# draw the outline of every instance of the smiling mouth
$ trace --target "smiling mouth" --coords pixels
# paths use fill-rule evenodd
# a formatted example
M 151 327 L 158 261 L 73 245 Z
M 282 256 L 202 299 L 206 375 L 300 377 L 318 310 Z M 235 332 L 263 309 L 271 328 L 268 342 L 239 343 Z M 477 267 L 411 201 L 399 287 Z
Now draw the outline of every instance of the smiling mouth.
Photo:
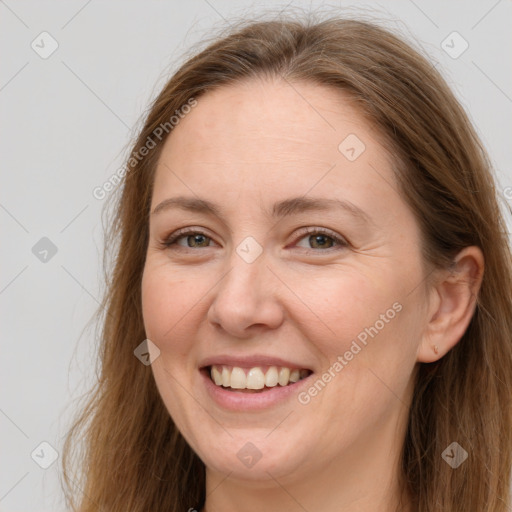
M 209 367 L 205 368 L 212 381 L 216 386 L 224 388 L 229 391 L 251 393 L 263 392 L 276 387 L 283 387 L 292 385 L 301 380 L 306 378 L 313 372 L 308 369 L 302 369 L 272 366 L 266 367 L 259 366 L 250 368 L 222 365 L 214 365 Z

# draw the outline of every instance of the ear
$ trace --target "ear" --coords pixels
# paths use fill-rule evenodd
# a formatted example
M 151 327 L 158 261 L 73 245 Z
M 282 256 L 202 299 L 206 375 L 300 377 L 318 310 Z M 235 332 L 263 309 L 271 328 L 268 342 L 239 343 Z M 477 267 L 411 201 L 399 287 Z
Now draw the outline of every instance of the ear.
M 417 358 L 418 362 L 433 362 L 441 358 L 459 342 L 466 330 L 474 313 L 476 306 L 476 301 L 482 280 L 484 268 L 484 259 L 481 249 L 475 246 L 463 248 L 456 257 L 450 269 L 442 271 L 438 280 L 431 292 L 426 326 L 423 338 L 418 348 Z

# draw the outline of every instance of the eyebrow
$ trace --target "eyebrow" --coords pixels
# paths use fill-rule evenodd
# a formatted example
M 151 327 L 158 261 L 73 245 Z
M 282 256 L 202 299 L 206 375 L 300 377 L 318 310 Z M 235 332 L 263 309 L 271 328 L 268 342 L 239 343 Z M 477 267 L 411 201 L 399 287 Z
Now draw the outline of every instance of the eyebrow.
M 327 211 L 335 209 L 340 209 L 345 211 L 358 219 L 368 223 L 371 222 L 370 217 L 361 209 L 349 201 L 340 199 L 320 198 L 312 198 L 303 196 L 299 196 L 276 202 L 273 206 L 270 216 L 276 218 L 284 217 L 306 212 L 315 211 Z M 175 208 L 193 212 L 214 215 L 222 219 L 222 212 L 219 206 L 207 200 L 182 196 L 165 199 L 153 209 L 152 216 L 170 209 Z

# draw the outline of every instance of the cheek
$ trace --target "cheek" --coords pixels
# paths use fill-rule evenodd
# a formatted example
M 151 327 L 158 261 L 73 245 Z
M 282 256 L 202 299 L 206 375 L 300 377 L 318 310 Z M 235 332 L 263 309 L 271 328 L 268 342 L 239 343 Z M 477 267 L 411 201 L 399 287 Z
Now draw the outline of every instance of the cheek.
M 181 430 L 188 432 L 192 429 L 184 412 L 190 406 L 189 395 L 184 389 L 193 389 L 193 380 L 196 375 L 193 336 L 189 335 L 191 327 L 197 324 L 197 315 L 202 314 L 200 298 L 206 291 L 190 284 L 192 279 L 185 280 L 166 264 L 155 264 L 149 258 L 144 271 L 141 288 L 142 308 L 146 336 L 160 348 L 160 355 L 151 366 L 158 390 L 171 416 Z M 195 411 L 198 415 L 201 411 Z
M 196 274 L 190 273 L 185 278 L 167 265 L 153 265 L 149 263 L 145 268 L 142 281 L 142 306 L 144 322 L 148 338 L 164 342 L 172 337 L 178 331 L 188 324 L 193 323 L 201 308 L 201 300 L 204 299 L 210 287 L 205 281 Z
M 311 278 L 305 277 L 298 280 L 296 275 L 293 281 L 296 283 L 294 291 L 301 302 L 295 309 L 295 317 L 309 334 L 308 338 L 316 344 L 325 345 L 325 349 L 330 352 L 342 353 L 350 342 L 354 338 L 367 327 L 379 320 L 379 316 L 391 308 L 399 293 L 393 293 L 392 283 L 386 283 L 377 277 L 370 278 L 359 272 L 341 272 L 324 276 Z
M 322 355 L 323 371 L 336 375 L 330 388 L 351 395 L 350 401 L 360 403 L 377 399 L 385 389 L 379 377 L 393 386 L 403 387 L 414 364 L 420 333 L 421 318 L 413 295 L 407 295 L 406 286 L 397 273 L 382 271 L 371 277 L 355 271 L 341 274 L 335 278 L 331 277 L 295 280 L 297 294 L 306 306 L 298 303 L 293 317 L 308 340 Z

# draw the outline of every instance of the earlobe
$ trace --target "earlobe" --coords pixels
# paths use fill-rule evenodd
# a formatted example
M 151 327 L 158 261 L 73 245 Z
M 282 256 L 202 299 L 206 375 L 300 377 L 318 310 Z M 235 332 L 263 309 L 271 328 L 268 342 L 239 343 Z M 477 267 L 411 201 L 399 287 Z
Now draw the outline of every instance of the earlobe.
M 451 268 L 439 273 L 440 277 L 432 292 L 434 298 L 427 318 L 423 338 L 418 349 L 418 362 L 434 362 L 441 358 L 459 342 L 466 330 L 474 313 L 484 271 L 484 259 L 481 249 L 475 246 L 463 248 L 456 257 Z

